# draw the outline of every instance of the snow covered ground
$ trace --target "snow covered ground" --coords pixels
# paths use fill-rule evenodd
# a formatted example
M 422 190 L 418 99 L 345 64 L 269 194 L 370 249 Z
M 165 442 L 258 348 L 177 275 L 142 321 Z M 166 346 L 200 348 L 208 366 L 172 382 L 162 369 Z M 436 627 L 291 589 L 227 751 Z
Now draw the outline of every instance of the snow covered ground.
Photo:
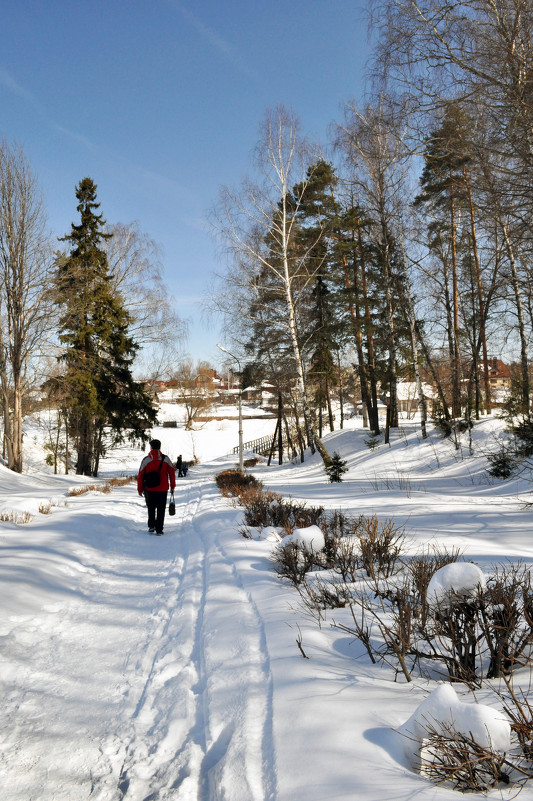
M 236 461 L 226 453 L 237 443 L 237 421 L 211 422 L 192 435 L 180 428 L 156 428 L 166 454 L 202 460 L 176 488 L 177 516 L 167 519 L 164 538 L 147 536 L 145 508 L 133 484 L 102 493 L 67 496 L 68 489 L 86 480 L 73 476 L 53 476 L 45 466 L 37 425 L 27 426 L 27 473 L 18 477 L 0 466 L 0 515 L 32 515 L 30 523 L 0 522 L 0 677 L 1 797 L 3 801 L 163 801 L 366 801 L 458 798 L 452 790 L 434 786 L 411 769 L 405 753 L 405 740 L 394 730 L 404 725 L 437 684 L 417 678 L 408 685 L 386 668 L 372 665 L 361 645 L 326 624 L 319 629 L 300 607 L 296 591 L 277 577 L 270 559 L 273 543 L 239 537 L 242 512 L 220 496 L 212 477 Z M 532 511 L 523 505 L 531 496 L 531 484 L 523 477 L 502 482 L 487 478 L 485 455 L 503 424 L 490 418 L 475 427 L 473 457 L 434 436 L 423 443 L 411 422 L 387 445 L 370 452 L 357 420 L 325 438 L 330 452 L 337 450 L 350 466 L 342 484 L 330 484 L 316 455 L 301 465 L 259 466 L 253 471 L 270 489 L 299 499 L 356 514 L 375 514 L 404 525 L 413 548 L 435 541 L 458 547 L 483 569 L 507 558 L 533 562 Z M 109 454 L 102 466 L 102 478 L 135 472 L 143 452 L 126 448 Z M 245 441 L 273 431 L 274 420 L 245 420 Z M 485 685 L 476 700 L 498 708 L 494 695 Z M 472 694 L 456 686 L 460 701 L 473 702 Z M 522 791 L 522 799 L 533 799 L 533 782 Z M 295 640 L 300 637 L 308 659 L 303 658 Z

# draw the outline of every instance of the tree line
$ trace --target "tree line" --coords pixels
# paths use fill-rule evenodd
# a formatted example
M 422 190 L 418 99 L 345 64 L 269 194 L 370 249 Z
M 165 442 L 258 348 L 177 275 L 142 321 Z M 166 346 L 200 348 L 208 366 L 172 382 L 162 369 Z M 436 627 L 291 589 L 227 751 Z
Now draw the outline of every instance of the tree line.
M 332 428 L 331 393 L 342 393 L 342 366 L 353 365 L 365 416 L 373 433 L 380 433 L 379 403 L 387 403 L 387 427 L 398 426 L 398 381 L 404 378 L 416 384 L 422 433 L 426 437 L 427 409 L 423 381 L 434 386 L 433 416 L 451 432 L 492 409 L 489 365 L 492 354 L 516 354 L 512 398 L 515 414 L 531 415 L 529 347 L 533 327 L 532 214 L 533 206 L 533 10 L 526 0 L 375 0 L 371 5 L 371 24 L 375 44 L 368 79 L 368 102 L 348 102 L 326 148 L 311 145 L 300 132 L 297 118 L 282 106 L 266 112 L 256 149 L 255 176 L 234 189 L 223 188 L 212 220 L 229 257 L 217 304 L 225 316 L 227 334 L 249 363 L 247 369 L 267 376 L 287 398 L 309 444 L 330 460 L 320 438 L 322 410 Z
M 62 459 L 67 473 L 72 464 L 78 474 L 97 476 L 100 460 L 108 448 L 126 439 L 143 442 L 157 417 L 147 382 L 136 380 L 132 369 L 142 347 L 149 346 L 154 379 L 162 374 L 169 350 L 174 351 L 175 334 L 184 327 L 173 311 L 161 278 L 155 245 L 135 224 L 108 226 L 99 210 L 96 185 L 90 177 L 82 178 L 75 190 L 79 219 L 72 223 L 70 232 L 59 239 L 59 250 L 48 231 L 44 203 L 36 178 L 22 149 L 1 141 L 0 146 L 0 404 L 2 412 L 2 453 L 4 462 L 12 471 L 23 472 L 23 418 L 31 409 L 36 395 L 47 398 L 54 429 L 51 460 L 57 470 L 60 435 L 62 431 Z

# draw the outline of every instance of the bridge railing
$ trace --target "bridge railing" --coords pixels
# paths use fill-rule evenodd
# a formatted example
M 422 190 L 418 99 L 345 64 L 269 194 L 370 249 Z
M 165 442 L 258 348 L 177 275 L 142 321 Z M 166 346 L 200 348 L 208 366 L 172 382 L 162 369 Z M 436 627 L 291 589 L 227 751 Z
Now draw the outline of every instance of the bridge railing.
M 243 450 L 261 454 L 262 455 L 268 455 L 272 446 L 273 435 L 263 437 L 243 443 Z M 282 446 L 283 450 L 288 449 L 288 442 L 285 435 L 282 439 Z M 239 450 L 239 446 L 235 446 L 229 453 L 231 455 L 238 454 Z M 273 450 L 277 453 L 278 447 L 278 438 L 276 437 Z

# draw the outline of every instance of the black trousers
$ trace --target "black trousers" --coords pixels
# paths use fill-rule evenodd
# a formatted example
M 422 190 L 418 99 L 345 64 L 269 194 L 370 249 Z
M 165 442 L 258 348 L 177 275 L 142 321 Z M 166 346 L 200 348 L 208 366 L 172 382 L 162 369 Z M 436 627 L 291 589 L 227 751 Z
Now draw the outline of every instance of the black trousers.
M 167 491 L 155 491 L 145 490 L 144 494 L 148 512 L 148 528 L 155 528 L 156 534 L 162 534 L 163 530 L 167 499 Z

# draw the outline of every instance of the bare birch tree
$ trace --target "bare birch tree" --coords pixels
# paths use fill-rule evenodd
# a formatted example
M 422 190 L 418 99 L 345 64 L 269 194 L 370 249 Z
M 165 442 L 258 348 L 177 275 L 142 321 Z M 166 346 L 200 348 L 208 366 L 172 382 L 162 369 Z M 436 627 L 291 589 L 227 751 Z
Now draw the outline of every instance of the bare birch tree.
M 238 193 L 224 187 L 214 218 L 215 227 L 233 253 L 233 268 L 226 277 L 234 292 L 246 298 L 245 306 L 254 294 L 257 300 L 260 296 L 261 282 L 269 283 L 269 291 L 276 284 L 279 300 L 278 327 L 288 339 L 295 372 L 298 400 L 304 420 L 310 445 L 319 451 L 326 465 L 330 464 L 330 457 L 317 432 L 313 414 L 309 402 L 299 326 L 299 305 L 303 297 L 307 295 L 314 276 L 308 272 L 308 256 L 312 243 L 304 253 L 298 246 L 298 214 L 306 188 L 319 155 L 304 142 L 299 134 L 297 119 L 281 106 L 268 112 L 262 125 L 260 139 L 256 149 L 256 163 L 260 178 L 258 182 L 245 181 Z
M 49 277 L 52 262 L 50 242 L 46 230 L 46 220 L 40 191 L 29 164 L 21 148 L 10 146 L 3 140 L 0 144 L 0 385 L 3 411 L 4 437 L 8 468 L 21 473 L 23 464 L 22 439 L 23 404 L 28 386 L 29 368 L 42 346 L 45 332 L 50 329 L 52 315 L 48 297 Z
M 106 227 L 106 233 L 111 236 L 103 241 L 103 248 L 106 253 L 114 291 L 121 294 L 132 321 L 130 331 L 139 345 L 173 345 L 176 355 L 182 348 L 187 332 L 185 322 L 181 320 L 172 307 L 172 302 L 162 278 L 161 257 L 157 244 L 147 235 L 141 231 L 137 222 L 127 224 L 119 223 Z

